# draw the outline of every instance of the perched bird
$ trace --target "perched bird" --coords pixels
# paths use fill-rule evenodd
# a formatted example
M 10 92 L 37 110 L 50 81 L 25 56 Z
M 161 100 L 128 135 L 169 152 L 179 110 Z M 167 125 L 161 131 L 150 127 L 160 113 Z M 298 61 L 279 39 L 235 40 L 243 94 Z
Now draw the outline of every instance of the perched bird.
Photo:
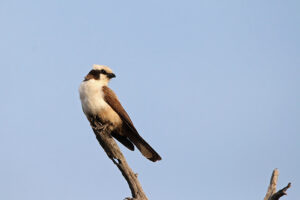
M 95 121 L 108 126 L 111 131 L 111 135 L 121 143 L 129 149 L 133 151 L 135 145 L 144 156 L 154 162 L 162 159 L 161 158 L 160 155 L 140 136 L 129 116 L 119 101 L 116 95 L 108 86 L 109 81 L 116 76 L 109 67 L 102 65 L 93 65 L 93 68 L 85 77 L 79 88 L 80 97 L 83 111 L 93 127 L 94 120 Z

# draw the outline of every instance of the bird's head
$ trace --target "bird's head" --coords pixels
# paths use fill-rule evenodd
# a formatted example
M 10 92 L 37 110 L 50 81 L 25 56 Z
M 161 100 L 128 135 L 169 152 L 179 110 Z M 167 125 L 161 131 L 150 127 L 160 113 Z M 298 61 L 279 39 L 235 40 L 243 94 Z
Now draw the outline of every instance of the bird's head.
M 93 69 L 86 75 L 84 81 L 94 80 L 97 81 L 101 82 L 102 84 L 107 85 L 110 79 L 116 77 L 115 75 L 109 67 L 104 65 L 95 65 L 97 64 L 93 65 Z

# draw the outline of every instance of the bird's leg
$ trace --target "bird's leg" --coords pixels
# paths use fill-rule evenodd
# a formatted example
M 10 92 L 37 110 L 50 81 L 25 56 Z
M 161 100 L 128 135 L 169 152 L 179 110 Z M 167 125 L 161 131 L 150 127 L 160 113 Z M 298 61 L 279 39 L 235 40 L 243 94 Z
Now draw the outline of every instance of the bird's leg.
M 96 131 L 103 131 L 107 126 L 108 125 L 103 125 L 99 123 L 95 123 L 97 124 L 92 125 L 92 128 Z
M 92 130 L 93 129 L 96 131 L 102 131 L 104 128 L 104 126 L 90 125 L 92 126 Z
M 91 117 L 90 124 L 93 130 L 94 129 L 96 131 L 100 131 L 104 130 L 107 126 L 104 124 L 103 124 L 100 122 L 99 121 L 97 118 L 98 117 Z

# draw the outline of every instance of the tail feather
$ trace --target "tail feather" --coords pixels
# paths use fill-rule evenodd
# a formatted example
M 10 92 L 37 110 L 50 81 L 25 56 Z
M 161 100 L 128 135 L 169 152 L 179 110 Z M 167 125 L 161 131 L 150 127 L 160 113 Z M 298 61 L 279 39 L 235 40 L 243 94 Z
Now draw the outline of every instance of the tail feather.
M 162 159 L 161 158 L 160 155 L 148 144 L 140 135 L 136 134 L 129 134 L 128 136 L 129 138 L 144 156 L 148 159 L 154 162 L 155 162 Z
M 121 143 L 129 149 L 129 150 L 134 151 L 134 146 L 130 140 L 128 140 L 128 138 L 119 134 L 115 132 L 112 132 L 112 136 L 115 138 Z

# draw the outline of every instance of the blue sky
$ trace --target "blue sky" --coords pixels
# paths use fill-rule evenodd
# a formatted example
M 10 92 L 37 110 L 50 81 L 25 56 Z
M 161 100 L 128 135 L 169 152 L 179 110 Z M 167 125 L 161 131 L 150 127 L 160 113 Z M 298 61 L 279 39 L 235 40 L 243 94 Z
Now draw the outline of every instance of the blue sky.
M 10 200 L 97 199 L 121 199 L 130 195 L 130 190 L 120 173 L 100 148 L 82 112 L 78 92 L 79 85 L 94 63 L 109 65 L 118 77 L 111 82 L 110 87 L 116 92 L 139 132 L 162 155 L 162 162 L 152 163 L 142 157 L 138 151 L 131 152 L 121 147 L 133 170 L 139 174 L 139 178 L 149 199 L 217 199 L 240 200 L 263 199 L 273 168 L 280 168 L 279 187 L 285 186 L 288 182 L 292 182 L 292 187 L 284 199 L 297 199 L 300 195 L 299 183 L 300 177 L 300 120 L 300 67 L 300 22 L 300 1 L 168 1 L 23 1 L 0 1 L 0 54 L 1 77 L 0 120 L 0 199 Z

